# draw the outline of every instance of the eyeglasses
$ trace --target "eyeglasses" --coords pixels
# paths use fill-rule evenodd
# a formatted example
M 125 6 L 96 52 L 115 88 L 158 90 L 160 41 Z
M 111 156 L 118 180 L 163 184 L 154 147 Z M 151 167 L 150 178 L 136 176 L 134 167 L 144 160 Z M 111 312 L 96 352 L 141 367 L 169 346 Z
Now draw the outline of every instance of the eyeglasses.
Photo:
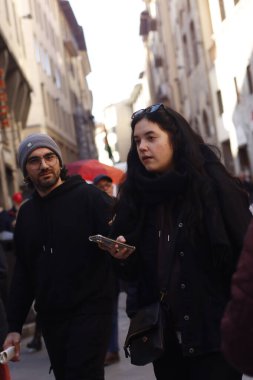
M 28 164 L 30 168 L 35 169 L 39 169 L 43 160 L 46 164 L 50 166 L 54 166 L 56 164 L 57 160 L 57 155 L 54 153 L 48 153 L 41 157 L 37 156 L 30 157 L 27 161 L 27 166 Z
M 133 113 L 131 118 L 132 120 L 136 118 L 137 117 L 141 116 L 143 114 L 147 114 L 152 113 L 158 111 L 161 107 L 166 113 L 166 109 L 165 107 L 162 103 L 158 103 L 150 106 L 145 109 L 141 109 Z

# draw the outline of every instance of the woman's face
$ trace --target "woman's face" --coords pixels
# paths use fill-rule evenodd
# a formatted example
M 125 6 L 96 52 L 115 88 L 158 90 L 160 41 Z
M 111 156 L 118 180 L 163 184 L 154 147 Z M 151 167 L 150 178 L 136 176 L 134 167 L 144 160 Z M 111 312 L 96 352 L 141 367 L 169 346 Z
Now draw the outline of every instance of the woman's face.
M 173 148 L 170 135 L 167 132 L 160 128 L 158 124 L 144 118 L 136 123 L 134 131 L 134 138 L 136 145 L 139 158 L 146 170 L 151 172 L 158 173 L 163 173 L 171 169 L 173 165 Z

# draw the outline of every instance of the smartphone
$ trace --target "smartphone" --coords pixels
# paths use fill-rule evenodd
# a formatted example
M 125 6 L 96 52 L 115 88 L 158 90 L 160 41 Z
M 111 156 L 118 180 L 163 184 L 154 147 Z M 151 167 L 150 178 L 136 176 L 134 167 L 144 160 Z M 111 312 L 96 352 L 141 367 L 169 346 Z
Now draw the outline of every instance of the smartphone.
M 4 364 L 8 362 L 10 360 L 15 356 L 15 348 L 16 347 L 12 346 L 10 347 L 5 350 L 1 352 L 0 353 L 0 364 Z
M 133 246 L 117 241 L 113 239 L 108 238 L 98 234 L 99 235 L 90 236 L 89 239 L 90 241 L 98 243 L 101 243 L 109 248 L 117 244 L 119 249 L 127 248 L 127 249 L 131 251 L 131 253 L 135 250 L 135 246 Z

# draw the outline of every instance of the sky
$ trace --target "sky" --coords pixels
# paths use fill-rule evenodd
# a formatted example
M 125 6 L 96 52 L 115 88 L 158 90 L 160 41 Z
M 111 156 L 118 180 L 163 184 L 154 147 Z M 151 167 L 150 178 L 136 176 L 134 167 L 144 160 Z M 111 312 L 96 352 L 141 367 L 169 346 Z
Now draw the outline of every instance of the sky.
M 89 87 L 93 94 L 93 113 L 96 121 L 103 121 L 103 111 L 106 106 L 129 98 L 140 73 L 144 70 L 144 49 L 142 39 L 139 34 L 140 14 L 145 8 L 143 0 L 70 0 L 71 6 L 75 14 L 77 21 L 83 28 L 89 58 L 92 72 L 87 76 Z

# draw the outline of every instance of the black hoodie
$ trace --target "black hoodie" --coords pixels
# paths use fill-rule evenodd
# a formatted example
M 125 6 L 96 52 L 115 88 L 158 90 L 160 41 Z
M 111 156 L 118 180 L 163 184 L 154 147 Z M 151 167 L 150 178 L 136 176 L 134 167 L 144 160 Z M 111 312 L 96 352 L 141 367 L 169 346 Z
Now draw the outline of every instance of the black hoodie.
M 35 192 L 33 197 L 20 208 L 15 229 L 15 239 L 17 259 L 10 296 L 8 309 L 9 331 L 20 331 L 33 301 L 35 298 L 35 307 L 39 317 L 47 324 L 47 320 L 67 318 L 76 313 L 110 313 L 113 296 L 113 285 L 111 259 L 108 253 L 99 249 L 96 244 L 88 240 L 89 235 L 100 234 L 107 235 L 111 209 L 111 200 L 109 196 L 92 185 L 87 184 L 80 176 L 73 176 L 42 198 Z

